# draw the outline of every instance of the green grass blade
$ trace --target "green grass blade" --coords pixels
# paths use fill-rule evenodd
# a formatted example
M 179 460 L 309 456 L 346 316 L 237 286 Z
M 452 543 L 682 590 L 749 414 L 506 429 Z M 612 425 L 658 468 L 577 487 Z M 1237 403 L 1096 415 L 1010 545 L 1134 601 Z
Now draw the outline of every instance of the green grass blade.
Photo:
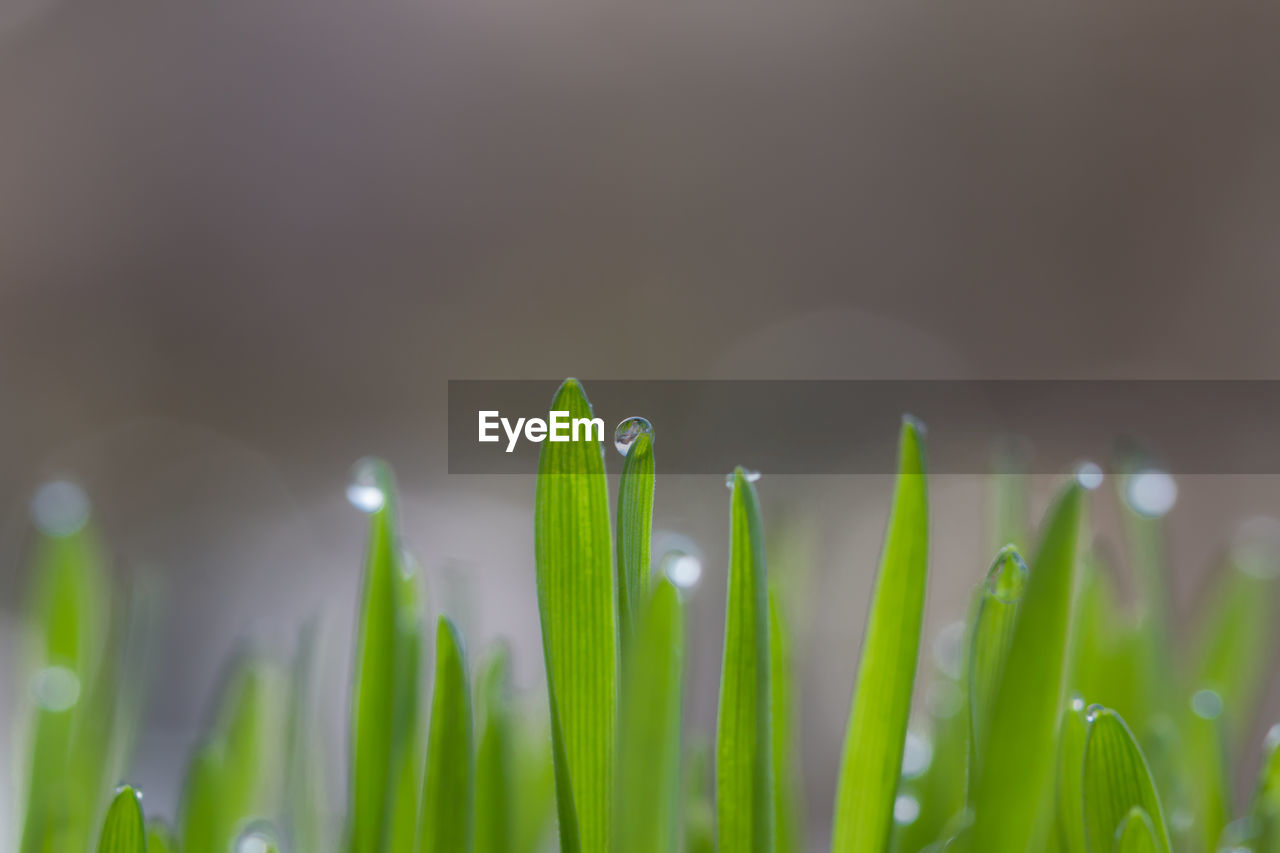
M 629 647 L 634 638 L 641 610 L 649 598 L 650 553 L 655 476 L 652 434 L 641 432 L 628 449 L 620 480 L 617 514 L 617 563 L 618 622 L 623 662 L 629 660 Z
M 436 638 L 436 661 L 427 752 L 427 763 L 423 792 L 419 853 L 470 853 L 473 841 L 475 781 L 470 683 L 462 639 L 457 629 L 448 618 L 442 616 L 438 623 Z
M 481 730 L 477 755 L 475 812 L 479 818 L 476 823 L 474 853 L 507 853 L 515 848 L 515 827 L 513 779 L 513 729 L 509 677 L 509 652 L 504 644 L 491 654 L 481 668 L 476 691 L 477 715 Z
M 351 717 L 351 757 L 348 849 L 353 853 L 383 853 L 386 849 L 395 769 L 393 765 L 397 720 L 398 580 L 400 576 L 400 555 L 397 537 L 395 488 L 390 469 L 382 461 L 370 459 L 357 464 L 366 467 L 371 484 L 383 494 L 381 505 L 370 515 L 370 529 L 358 623 Z
M 1156 830 L 1149 814 L 1139 806 L 1134 806 L 1125 817 L 1116 832 L 1114 847 L 1114 853 L 1158 853 L 1161 849 Z
M 679 806 L 683 661 L 684 651 L 682 607 L 676 587 L 665 579 L 656 585 L 653 594 L 638 616 L 636 653 L 630 660 L 624 679 L 624 699 L 620 716 L 619 805 L 615 851 L 622 853 L 651 853 L 655 851 L 676 851 L 679 837 Z
M 544 442 L 541 447 L 535 504 L 535 542 L 538 600 L 548 681 L 561 843 L 565 851 L 581 847 L 589 853 L 606 850 L 611 842 L 611 818 L 613 809 L 618 690 L 618 638 L 613 557 L 607 489 L 601 445 L 592 441 Z M 570 378 L 559 388 L 550 410 L 568 412 L 570 418 L 591 418 L 591 408 L 578 382 Z
M 800 793 L 800 771 L 793 710 L 792 679 L 794 671 L 790 657 L 790 636 L 776 586 L 770 589 L 768 598 L 770 621 L 770 677 L 773 742 L 772 747 L 776 792 L 775 797 L 775 848 L 778 853 L 800 853 L 804 848 L 802 799 Z
M 712 764 L 712 748 L 704 738 L 691 743 L 687 751 L 682 789 L 684 806 L 684 853 L 716 853 L 714 801 L 711 790 Z
M 163 820 L 153 819 L 147 823 L 146 840 L 146 853 L 176 853 L 177 849 L 176 842 L 172 829 Z
M 1014 545 L 1006 545 L 996 557 L 986 577 L 971 632 L 968 668 L 972 738 L 976 755 L 981 755 L 987 733 L 991 710 L 1012 641 L 1019 604 L 1025 589 L 1028 573 L 1025 563 Z
M 1224 724 L 1232 741 L 1248 730 L 1265 686 L 1276 642 L 1275 581 L 1271 565 L 1257 566 L 1271 556 L 1238 551 L 1231 558 L 1212 591 L 1196 635 L 1192 668 L 1194 689 L 1210 688 L 1221 698 Z
M 1189 704 L 1189 714 L 1184 725 L 1184 744 L 1183 758 L 1187 766 L 1187 776 L 1192 782 L 1190 789 L 1197 823 L 1192 831 L 1208 851 L 1216 849 L 1223 829 L 1230 820 L 1232 811 L 1228 740 L 1224 704 L 1217 692 L 1208 689 L 1195 692 Z
M 115 662 L 107 580 L 100 549 L 90 529 L 82 527 L 63 535 L 41 534 L 35 548 L 32 586 L 27 597 L 24 671 L 30 717 L 26 808 L 21 843 L 21 853 L 45 853 L 49 850 L 78 852 L 90 848 L 96 829 L 114 725 L 114 686 L 111 676 Z
M 1060 729 L 1058 751 L 1058 775 L 1056 795 L 1056 821 L 1059 850 L 1063 853 L 1087 853 L 1083 821 L 1083 781 L 1086 737 L 1088 730 L 1085 703 L 1076 696 L 1064 714 Z
M 1141 808 L 1149 818 L 1156 837 L 1158 852 L 1167 853 L 1171 848 L 1161 805 L 1145 759 L 1136 741 L 1125 723 L 1114 711 L 1092 705 L 1086 716 L 1088 727 L 1086 738 L 1083 780 L 1083 816 L 1086 842 L 1090 853 L 1111 849 L 1121 824 L 1134 807 Z
M 422 606 L 418 574 L 411 560 L 402 557 L 401 570 L 396 582 L 396 638 L 395 715 L 390 769 L 392 781 L 387 853 L 411 853 L 416 849 L 423 763 L 422 732 L 419 696 L 423 647 Z
M 974 786 L 975 821 L 970 836 L 973 851 L 1031 850 L 1039 848 L 1038 835 L 1057 757 L 1056 738 L 1061 716 L 1067 654 L 1067 637 L 1070 624 L 1082 499 L 1080 486 L 1074 481 L 1063 490 L 1049 511 L 1019 610 L 1013 638 L 991 713 L 990 733 Z
M 336 848 L 329 841 L 330 834 L 324 824 L 328 810 L 325 804 L 327 770 L 326 753 L 316 717 L 317 698 L 315 686 L 319 633 L 317 620 L 311 619 L 306 622 L 300 632 L 292 666 L 287 724 L 287 751 L 285 771 L 286 827 L 293 849 L 321 852 Z
M 222 853 L 227 840 L 224 833 L 226 807 L 223 802 L 223 750 L 220 742 L 210 742 L 199 748 L 193 756 L 188 767 L 179 817 L 178 829 L 182 853 Z
M 889 842 L 918 654 L 927 576 L 928 512 L 921 425 L 905 418 L 900 434 L 897 484 L 864 639 L 847 730 L 836 797 L 832 851 L 836 853 L 881 853 Z
M 1256 853 L 1280 853 L 1280 723 L 1270 729 L 1264 743 L 1264 755 L 1256 786 L 1249 809 L 1249 822 L 1257 836 Z
M 98 847 L 98 853 L 147 853 L 147 842 L 146 833 L 139 795 L 131 788 L 126 786 L 119 790 L 107 813 Z
M 774 796 L 769 669 L 769 625 L 764 544 L 758 497 L 743 468 L 737 468 L 732 480 L 730 559 L 722 675 L 717 728 L 716 761 L 716 825 L 719 850 L 747 853 L 768 853 L 774 849 Z

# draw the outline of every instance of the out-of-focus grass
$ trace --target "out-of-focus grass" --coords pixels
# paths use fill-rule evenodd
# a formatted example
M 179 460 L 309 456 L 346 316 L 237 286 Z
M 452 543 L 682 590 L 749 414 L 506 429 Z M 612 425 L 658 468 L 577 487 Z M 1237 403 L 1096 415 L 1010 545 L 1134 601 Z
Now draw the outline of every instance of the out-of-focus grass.
M 370 519 L 349 710 L 348 798 L 339 815 L 324 798 L 328 774 L 341 765 L 316 731 L 314 629 L 305 629 L 290 667 L 246 647 L 233 660 L 208 727 L 189 761 L 177 815 L 144 817 L 142 799 L 121 787 L 144 698 L 149 598 L 117 598 L 83 497 L 65 482 L 42 490 L 17 693 L 24 705 L 21 823 L 11 831 L 22 853 L 469 853 L 538 853 L 551 847 L 589 853 L 792 853 L 803 848 L 805 801 L 798 758 L 797 599 L 803 549 L 782 548 L 782 571 L 766 569 L 767 525 L 752 474 L 740 468 L 730 476 L 728 601 L 716 738 L 684 725 L 684 598 L 689 593 L 650 556 L 657 446 L 648 424 L 630 432 L 615 516 L 611 515 L 601 447 L 595 442 L 546 443 L 540 461 L 534 520 L 538 599 L 548 680 L 545 694 L 521 695 L 510 686 L 508 649 L 483 650 L 474 678 L 462 635 L 446 616 L 438 622 L 430 680 L 420 577 L 400 545 L 395 483 L 385 462 L 360 462 L 350 496 Z M 1031 527 L 1025 476 L 1006 465 L 993 480 L 998 553 L 955 629 L 957 667 L 926 667 L 925 684 L 915 685 L 928 572 L 928 511 L 923 428 L 907 419 L 900 435 L 899 472 L 853 693 L 834 814 L 833 851 L 1131 853 L 1280 853 L 1280 724 L 1268 736 L 1256 788 L 1236 806 L 1230 782 L 1274 659 L 1276 559 L 1270 548 L 1250 546 L 1233 551 L 1207 594 L 1189 647 L 1171 645 L 1163 532 L 1168 504 L 1149 500 L 1168 476 L 1121 459 L 1118 480 L 1138 584 L 1136 601 L 1122 605 L 1110 565 L 1090 547 L 1088 494 L 1102 471 L 1067 478 L 1038 528 Z M 588 418 L 592 411 L 582 385 L 570 379 L 557 391 L 551 408 Z

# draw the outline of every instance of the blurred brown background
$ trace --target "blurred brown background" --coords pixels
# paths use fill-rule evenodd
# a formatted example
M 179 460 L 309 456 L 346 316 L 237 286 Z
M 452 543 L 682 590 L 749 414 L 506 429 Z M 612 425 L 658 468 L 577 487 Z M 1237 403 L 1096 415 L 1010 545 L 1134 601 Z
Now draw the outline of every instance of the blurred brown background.
M 444 398 L 447 378 L 934 377 L 1273 377 L 1279 374 L 1280 166 L 1280 11 L 1252 3 L 1146 4 L 662 3 L 268 0 L 190 3 L 0 0 L 0 509 L 0 626 L 8 650 L 19 600 L 29 494 L 46 477 L 73 476 L 93 495 L 122 574 L 145 571 L 165 579 L 170 610 L 136 774 L 165 812 L 222 660 L 246 632 L 287 651 L 297 622 L 316 609 L 329 619 L 336 742 L 363 523 L 341 497 L 349 463 L 373 451 L 395 463 L 406 492 L 407 531 L 431 576 L 433 605 L 463 614 L 476 643 L 514 634 L 524 683 L 539 677 L 528 481 L 445 475 Z M 768 512 L 820 506 L 819 600 L 805 681 L 805 747 L 815 827 L 823 827 L 887 494 L 886 481 L 854 477 L 838 483 L 762 482 Z M 660 482 L 657 521 L 704 541 L 709 565 L 695 610 L 692 714 L 706 728 L 714 716 L 722 579 L 723 486 L 701 477 Z M 1280 483 L 1266 478 L 1185 482 L 1172 519 L 1177 604 L 1186 614 L 1236 518 L 1280 511 Z M 959 614 L 955 602 L 986 564 L 979 483 L 957 478 L 936 483 L 932 625 Z

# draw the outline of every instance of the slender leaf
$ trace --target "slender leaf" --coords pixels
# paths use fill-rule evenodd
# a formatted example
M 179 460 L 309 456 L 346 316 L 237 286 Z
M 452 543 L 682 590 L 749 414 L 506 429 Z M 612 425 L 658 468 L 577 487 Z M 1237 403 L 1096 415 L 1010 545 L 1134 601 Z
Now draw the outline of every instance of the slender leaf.
M 176 842 L 172 829 L 163 820 L 153 819 L 147 823 L 146 839 L 147 837 L 146 848 L 147 853 L 176 853 L 177 849 Z
M 927 577 L 928 512 L 921 425 L 905 418 L 900 434 L 897 484 L 865 634 L 847 730 L 836 797 L 832 853 L 880 853 L 890 838 L 917 660 Z
M 419 700 L 423 643 L 422 611 L 419 579 L 415 562 L 402 556 L 400 573 L 396 581 L 396 640 L 395 713 L 390 772 L 392 781 L 388 845 L 388 853 L 412 853 L 417 843 L 418 827 L 418 810 L 421 797 L 423 738 Z
M 473 844 L 475 779 L 470 685 L 462 638 L 448 617 L 441 617 L 437 627 L 435 675 L 421 815 L 419 853 L 470 853 Z
M 119 790 L 107 813 L 98 848 L 98 853 L 147 853 L 147 838 L 139 795 L 131 788 L 126 786 Z
M 226 807 L 223 801 L 224 758 L 222 742 L 213 741 L 203 745 L 197 750 L 188 766 L 178 825 L 182 853 L 223 853 L 227 839 L 224 834 Z
M 319 852 L 332 849 L 323 824 L 327 810 L 325 806 L 325 781 L 327 774 L 323 744 L 316 717 L 317 696 L 315 687 L 317 646 L 319 642 L 318 622 L 310 618 L 300 631 L 292 667 L 289 699 L 290 707 L 287 719 L 287 751 L 285 773 L 285 791 L 288 835 L 295 849 Z
M 397 653 L 400 646 L 397 597 L 401 567 L 396 528 L 396 493 L 390 469 L 380 460 L 369 459 L 357 464 L 367 469 L 368 487 L 380 493 L 376 508 L 370 515 L 370 531 L 358 622 L 351 719 L 351 756 L 349 824 L 349 853 L 384 853 L 387 847 L 393 786 L 396 778 L 394 760 L 397 736 Z
M 1018 608 L 1026 585 L 1028 570 L 1015 545 L 1006 545 L 996 557 L 986 577 L 971 634 L 968 671 L 972 736 L 976 756 L 980 755 L 985 741 L 992 706 L 1013 636 Z
M 1139 806 L 1134 806 L 1126 816 L 1116 831 L 1114 847 L 1115 853 L 1157 853 L 1162 849 L 1156 830 L 1149 814 Z
M 114 711 L 112 616 L 101 550 L 91 529 L 83 526 L 69 532 L 42 533 L 36 543 L 32 584 L 26 602 L 27 625 L 24 687 L 29 700 L 27 794 L 21 844 L 21 853 L 78 853 L 90 847 L 105 785 Z
M 774 792 L 769 671 L 769 624 L 764 543 L 757 495 L 743 468 L 737 468 L 732 479 L 730 558 L 725 634 L 716 744 L 716 827 L 719 850 L 747 853 L 769 853 L 775 848 Z
M 1121 823 L 1135 806 L 1141 808 L 1149 818 L 1156 836 L 1158 852 L 1167 853 L 1171 848 L 1161 805 L 1145 759 L 1136 741 L 1125 723 L 1114 711 L 1092 705 L 1087 713 L 1088 731 L 1086 736 L 1082 800 L 1086 844 L 1090 853 L 1111 849 Z
M 790 635 L 775 586 L 770 589 L 768 601 L 770 620 L 770 676 L 774 774 L 776 790 L 775 799 L 775 848 L 778 853 L 799 853 L 803 848 L 803 815 L 799 787 L 798 745 L 795 737 L 792 686 L 793 667 L 789 654 Z
M 478 853 L 507 853 L 515 848 L 514 782 L 512 713 L 509 680 L 509 653 L 505 645 L 500 645 L 487 659 L 481 669 L 476 691 L 477 713 L 481 731 L 477 753 L 475 810 L 477 817 L 474 850 Z
M 1083 781 L 1086 739 L 1088 728 L 1085 703 L 1078 696 L 1073 698 L 1062 718 L 1058 749 L 1057 811 L 1056 818 L 1058 844 L 1062 853 L 1087 853 L 1083 820 Z
M 1019 610 L 1013 638 L 991 713 L 990 736 L 974 784 L 975 821 L 970 837 L 973 851 L 1036 850 L 1044 841 L 1038 837 L 1043 820 L 1041 810 L 1051 786 L 1056 758 L 1056 738 L 1061 714 L 1067 656 L 1067 634 L 1070 623 L 1082 499 L 1080 486 L 1074 481 L 1063 490 L 1049 511 Z
M 1248 729 L 1268 679 L 1272 651 L 1276 643 L 1275 577 L 1270 554 L 1259 553 L 1261 549 L 1239 549 L 1233 554 L 1211 593 L 1194 642 L 1193 688 L 1211 689 L 1222 699 L 1223 721 L 1232 742 Z
M 703 740 L 695 740 L 690 745 L 686 755 L 683 789 L 684 807 L 684 853 L 715 853 L 715 821 L 713 797 L 711 791 L 712 761 L 710 744 Z
M 613 809 L 618 690 L 618 638 L 609 509 L 601 446 L 594 441 L 543 442 L 535 501 L 535 547 L 538 600 L 547 673 L 562 850 L 604 851 L 611 844 L 611 818 Z M 568 412 L 570 418 L 591 418 L 591 408 L 578 382 L 570 378 L 559 388 L 550 410 Z
M 1270 729 L 1264 743 L 1264 756 L 1256 787 L 1249 809 L 1249 821 L 1258 839 L 1255 849 L 1258 853 L 1280 853 L 1280 723 Z
M 623 662 L 629 661 L 629 647 L 633 640 L 641 610 L 649 596 L 650 553 L 655 472 L 652 435 L 642 431 L 629 446 L 620 481 L 617 514 L 617 564 L 618 622 Z
M 680 779 L 683 658 L 684 645 L 682 608 L 677 589 L 670 581 L 662 580 L 655 586 L 653 594 L 639 615 L 636 652 L 631 659 L 624 680 L 624 700 L 620 716 L 619 793 L 618 834 L 614 849 L 622 853 L 646 853 L 677 849 L 680 827 L 678 810 Z
M 1225 706 L 1221 697 L 1213 690 L 1205 689 L 1196 692 L 1191 699 L 1183 727 L 1184 759 L 1187 776 L 1193 781 L 1190 787 L 1196 818 L 1193 832 L 1205 850 L 1216 850 L 1221 832 L 1231 818 L 1231 780 Z

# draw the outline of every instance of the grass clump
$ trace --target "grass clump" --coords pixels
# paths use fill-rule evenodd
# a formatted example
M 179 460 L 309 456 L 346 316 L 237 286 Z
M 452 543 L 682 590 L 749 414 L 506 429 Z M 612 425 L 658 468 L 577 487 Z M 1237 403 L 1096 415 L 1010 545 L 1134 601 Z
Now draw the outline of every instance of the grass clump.
M 536 582 L 547 682 L 540 708 L 512 690 L 508 649 L 483 650 L 474 673 L 462 634 L 447 616 L 427 635 L 418 567 L 400 550 L 395 482 L 385 462 L 363 460 L 353 487 L 369 521 L 348 720 L 347 798 L 338 817 L 322 796 L 329 760 L 317 734 L 313 692 L 315 629 L 306 627 L 291 667 L 246 651 L 232 665 L 211 724 L 192 755 L 173 828 L 157 814 L 147 823 L 139 794 L 114 782 L 125 777 L 144 692 L 145 602 L 116 602 L 89 522 L 45 528 L 37 543 L 24 639 L 24 809 L 17 835 L 21 853 L 527 853 L 559 848 L 564 853 L 792 853 L 811 848 L 797 748 L 791 557 L 775 576 L 767 566 L 765 521 L 753 475 L 740 467 L 730 477 L 727 605 L 716 732 L 685 731 L 685 590 L 650 569 L 656 462 L 653 433 L 645 424 L 631 432 L 613 516 L 600 443 L 544 443 L 534 513 Z M 925 684 L 916 685 L 931 551 L 924 429 L 906 418 L 899 437 L 898 474 L 851 700 L 831 823 L 831 853 L 1023 853 L 1209 853 L 1216 850 L 1280 853 L 1280 725 L 1267 738 L 1257 787 L 1235 808 L 1232 766 L 1268 675 L 1275 627 L 1273 556 L 1257 549 L 1235 552 L 1210 595 L 1184 662 L 1172 653 L 1160 514 L 1125 504 L 1139 597 L 1132 607 L 1120 605 L 1111 572 L 1087 539 L 1089 495 L 1082 478 L 1067 478 L 1034 534 L 1028 519 L 1026 478 L 1005 473 L 994 480 L 999 549 L 953 636 L 955 666 L 925 667 Z M 567 380 L 551 408 L 590 418 L 592 409 L 579 382 Z

